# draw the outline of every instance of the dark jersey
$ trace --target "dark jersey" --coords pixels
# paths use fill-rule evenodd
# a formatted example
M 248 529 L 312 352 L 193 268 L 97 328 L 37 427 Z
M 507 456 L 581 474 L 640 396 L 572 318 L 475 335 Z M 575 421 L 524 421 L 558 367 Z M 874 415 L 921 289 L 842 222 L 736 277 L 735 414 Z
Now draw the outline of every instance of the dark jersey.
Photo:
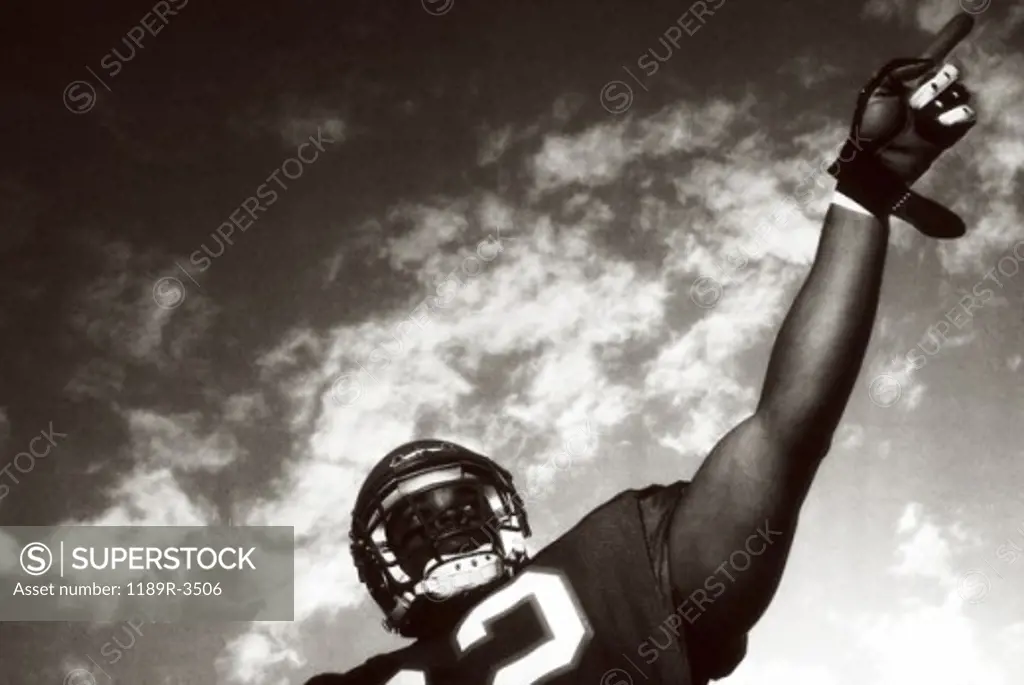
M 669 486 L 625 491 L 591 512 L 577 525 L 538 553 L 516 576 L 473 606 L 454 633 L 419 640 L 408 647 L 374 658 L 344 675 L 324 674 L 311 679 L 306 685 L 624 685 L 635 682 L 670 683 L 674 685 L 704 685 L 709 675 L 725 675 L 736 665 L 736 651 L 713 657 L 694 672 L 683 621 L 669 586 L 667 543 L 669 521 L 687 483 L 681 482 Z

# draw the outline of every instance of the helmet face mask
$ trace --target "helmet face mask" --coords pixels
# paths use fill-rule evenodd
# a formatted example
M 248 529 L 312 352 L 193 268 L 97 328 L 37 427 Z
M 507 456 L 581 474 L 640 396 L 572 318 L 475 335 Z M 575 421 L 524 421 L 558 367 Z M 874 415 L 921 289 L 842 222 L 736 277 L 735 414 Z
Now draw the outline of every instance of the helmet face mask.
M 514 574 L 527 560 L 524 541 L 530 534 L 525 510 L 508 472 L 489 459 L 455 444 L 434 440 L 423 440 L 405 444 L 385 456 L 371 471 L 358 496 L 352 518 L 351 551 L 362 582 L 385 614 L 387 629 L 413 638 L 431 629 L 425 623 L 442 613 L 439 603 L 492 585 Z
M 422 576 L 431 561 L 452 555 L 466 553 L 492 543 L 494 533 L 488 527 L 494 514 L 489 505 L 483 488 L 474 483 L 453 482 L 432 486 L 401 499 L 387 512 L 383 525 L 388 546 L 403 572 L 410 577 Z

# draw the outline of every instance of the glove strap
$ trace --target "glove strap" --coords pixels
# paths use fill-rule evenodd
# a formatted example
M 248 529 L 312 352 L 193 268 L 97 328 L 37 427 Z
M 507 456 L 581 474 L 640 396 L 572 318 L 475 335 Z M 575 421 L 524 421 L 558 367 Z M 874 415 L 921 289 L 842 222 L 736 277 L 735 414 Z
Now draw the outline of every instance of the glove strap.
M 828 168 L 828 172 L 837 179 L 836 190 L 861 205 L 878 218 L 884 220 L 906 202 L 912 192 L 900 178 L 881 164 L 870 154 L 856 148 L 848 138 L 836 161 Z
M 894 209 L 894 215 L 910 224 L 929 237 L 941 239 L 952 239 L 962 237 L 967 231 L 966 225 L 962 218 L 951 210 L 931 199 L 911 191 L 905 201 Z
M 911 190 L 900 178 L 881 164 L 868 152 L 857 149 L 848 138 L 836 161 L 828 169 L 829 174 L 837 179 L 836 191 L 850 198 L 884 222 L 891 214 L 909 223 L 929 237 L 944 239 L 956 238 L 966 234 L 966 225 L 957 214 L 940 204 Z

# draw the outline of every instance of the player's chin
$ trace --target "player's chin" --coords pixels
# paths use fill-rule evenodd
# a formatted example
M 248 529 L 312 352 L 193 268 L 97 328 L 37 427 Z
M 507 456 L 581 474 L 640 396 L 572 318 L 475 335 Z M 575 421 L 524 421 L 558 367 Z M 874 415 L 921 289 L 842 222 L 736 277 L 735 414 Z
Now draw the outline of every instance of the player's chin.
M 399 563 L 408 574 L 411 570 L 415 570 L 414 575 L 421 574 L 425 567 L 432 562 L 454 558 L 478 550 L 491 540 L 482 532 L 466 532 L 447 536 L 440 540 L 432 541 L 421 535 L 417 535 L 409 539 L 399 558 Z
M 476 550 L 491 541 L 483 531 L 468 531 L 448 536 L 438 542 L 436 546 L 439 553 L 446 556 L 465 554 Z

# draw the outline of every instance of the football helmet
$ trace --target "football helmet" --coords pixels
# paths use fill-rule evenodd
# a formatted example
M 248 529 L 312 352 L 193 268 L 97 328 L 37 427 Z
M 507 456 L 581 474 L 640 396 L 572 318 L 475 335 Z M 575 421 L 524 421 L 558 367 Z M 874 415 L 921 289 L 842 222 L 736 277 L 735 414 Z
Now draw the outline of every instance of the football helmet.
M 432 629 L 424 622 L 438 609 L 437 603 L 481 588 L 488 587 L 512 576 L 527 560 L 525 541 L 531 533 L 523 502 L 515 488 L 510 473 L 490 459 L 461 446 L 440 440 L 417 440 L 393 449 L 375 465 L 361 487 L 353 511 L 349 545 L 360 579 L 385 614 L 384 628 L 407 637 L 420 637 Z

